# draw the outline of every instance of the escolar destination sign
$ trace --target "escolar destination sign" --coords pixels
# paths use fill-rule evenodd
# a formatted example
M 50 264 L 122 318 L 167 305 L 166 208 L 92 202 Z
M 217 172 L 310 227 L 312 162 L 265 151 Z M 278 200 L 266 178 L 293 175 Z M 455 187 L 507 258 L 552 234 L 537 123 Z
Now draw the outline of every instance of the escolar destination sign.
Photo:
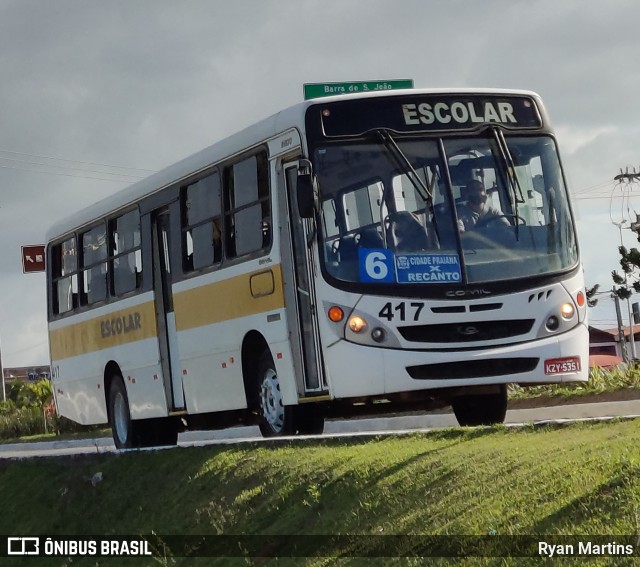
M 414 84 L 412 79 L 397 79 L 393 80 L 358 82 L 344 82 L 316 83 L 304 84 L 303 88 L 305 100 L 341 94 L 348 94 L 385 91 L 391 90 L 413 88 Z
M 396 95 L 390 93 L 388 97 L 348 98 L 339 101 L 327 102 L 310 109 L 307 114 L 308 131 L 312 131 L 317 123 L 320 135 L 328 137 L 360 135 L 373 129 L 385 129 L 402 133 L 463 130 L 475 129 L 488 124 L 497 124 L 509 129 L 538 128 L 543 126 L 541 115 L 533 98 L 524 94 L 487 93 L 483 94 L 469 93 L 442 94 L 413 91 Z

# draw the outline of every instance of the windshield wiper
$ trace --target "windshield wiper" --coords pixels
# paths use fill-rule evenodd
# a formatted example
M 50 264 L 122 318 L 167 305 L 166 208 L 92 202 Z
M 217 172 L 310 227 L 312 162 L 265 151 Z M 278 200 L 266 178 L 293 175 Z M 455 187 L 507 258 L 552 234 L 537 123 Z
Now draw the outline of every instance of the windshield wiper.
M 408 158 L 400 148 L 391 134 L 388 130 L 378 129 L 375 132 L 388 150 L 396 166 L 405 173 L 425 204 L 425 225 L 429 222 L 428 215 L 432 212 L 433 204 L 433 193 L 430 187 L 428 187 L 418 174 Z M 439 247 L 439 232 L 435 215 L 433 215 L 432 225 L 435 232 L 436 245 Z M 384 187 L 380 209 L 380 216 L 382 219 L 382 208 L 391 186 L 389 185 Z M 384 222 L 382 224 L 383 234 L 386 238 Z M 425 226 L 426 233 L 429 234 L 429 229 Z
M 519 213 L 518 204 L 522 204 L 526 203 L 523 193 L 515 168 L 515 162 L 511 154 L 502 130 L 492 126 L 491 129 L 495 139 L 503 161 L 506 166 L 507 183 L 512 195 L 513 201 L 513 211 L 515 216 L 514 221 L 516 241 L 519 241 Z

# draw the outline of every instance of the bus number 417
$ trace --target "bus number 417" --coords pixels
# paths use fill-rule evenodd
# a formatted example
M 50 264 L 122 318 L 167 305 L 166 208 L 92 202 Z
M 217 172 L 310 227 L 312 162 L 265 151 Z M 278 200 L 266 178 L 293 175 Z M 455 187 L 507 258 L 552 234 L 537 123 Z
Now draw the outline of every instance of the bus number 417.
M 413 321 L 418 321 L 421 312 L 424 307 L 424 302 L 412 302 L 408 303 L 408 308 L 406 302 L 401 302 L 395 305 L 388 301 L 380 311 L 378 315 L 380 318 L 384 318 L 391 322 L 394 318 L 398 317 L 400 321 L 405 321 L 407 317 L 408 312 Z

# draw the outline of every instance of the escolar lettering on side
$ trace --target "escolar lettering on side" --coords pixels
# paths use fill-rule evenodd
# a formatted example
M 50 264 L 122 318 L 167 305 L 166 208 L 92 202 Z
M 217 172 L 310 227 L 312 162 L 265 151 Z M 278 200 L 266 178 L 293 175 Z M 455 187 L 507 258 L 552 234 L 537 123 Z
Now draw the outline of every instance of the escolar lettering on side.
M 130 314 L 115 318 L 100 321 L 100 333 L 102 338 L 107 338 L 113 336 L 120 335 L 124 333 L 128 333 L 141 328 L 141 315 L 138 311 Z

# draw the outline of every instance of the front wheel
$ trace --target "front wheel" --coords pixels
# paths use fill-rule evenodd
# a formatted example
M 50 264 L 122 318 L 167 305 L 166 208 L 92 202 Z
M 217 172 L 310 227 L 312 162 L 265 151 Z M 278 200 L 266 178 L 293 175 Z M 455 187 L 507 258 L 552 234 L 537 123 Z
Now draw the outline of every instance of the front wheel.
M 460 426 L 475 426 L 499 424 L 504 422 L 506 415 L 508 398 L 506 385 L 500 385 L 498 393 L 467 395 L 458 396 L 452 399 L 451 403 L 453 411 Z
M 258 397 L 260 413 L 259 427 L 263 437 L 270 437 L 300 434 L 322 434 L 324 427 L 324 417 L 316 406 L 285 406 L 282 392 L 281 385 L 273 359 L 269 351 L 265 351 L 260 358 L 258 366 Z
M 259 428 L 264 438 L 291 434 L 293 417 L 292 408 L 285 406 L 281 390 L 280 381 L 270 352 L 264 351 L 260 358 L 258 366 L 258 396 L 260 412 Z

